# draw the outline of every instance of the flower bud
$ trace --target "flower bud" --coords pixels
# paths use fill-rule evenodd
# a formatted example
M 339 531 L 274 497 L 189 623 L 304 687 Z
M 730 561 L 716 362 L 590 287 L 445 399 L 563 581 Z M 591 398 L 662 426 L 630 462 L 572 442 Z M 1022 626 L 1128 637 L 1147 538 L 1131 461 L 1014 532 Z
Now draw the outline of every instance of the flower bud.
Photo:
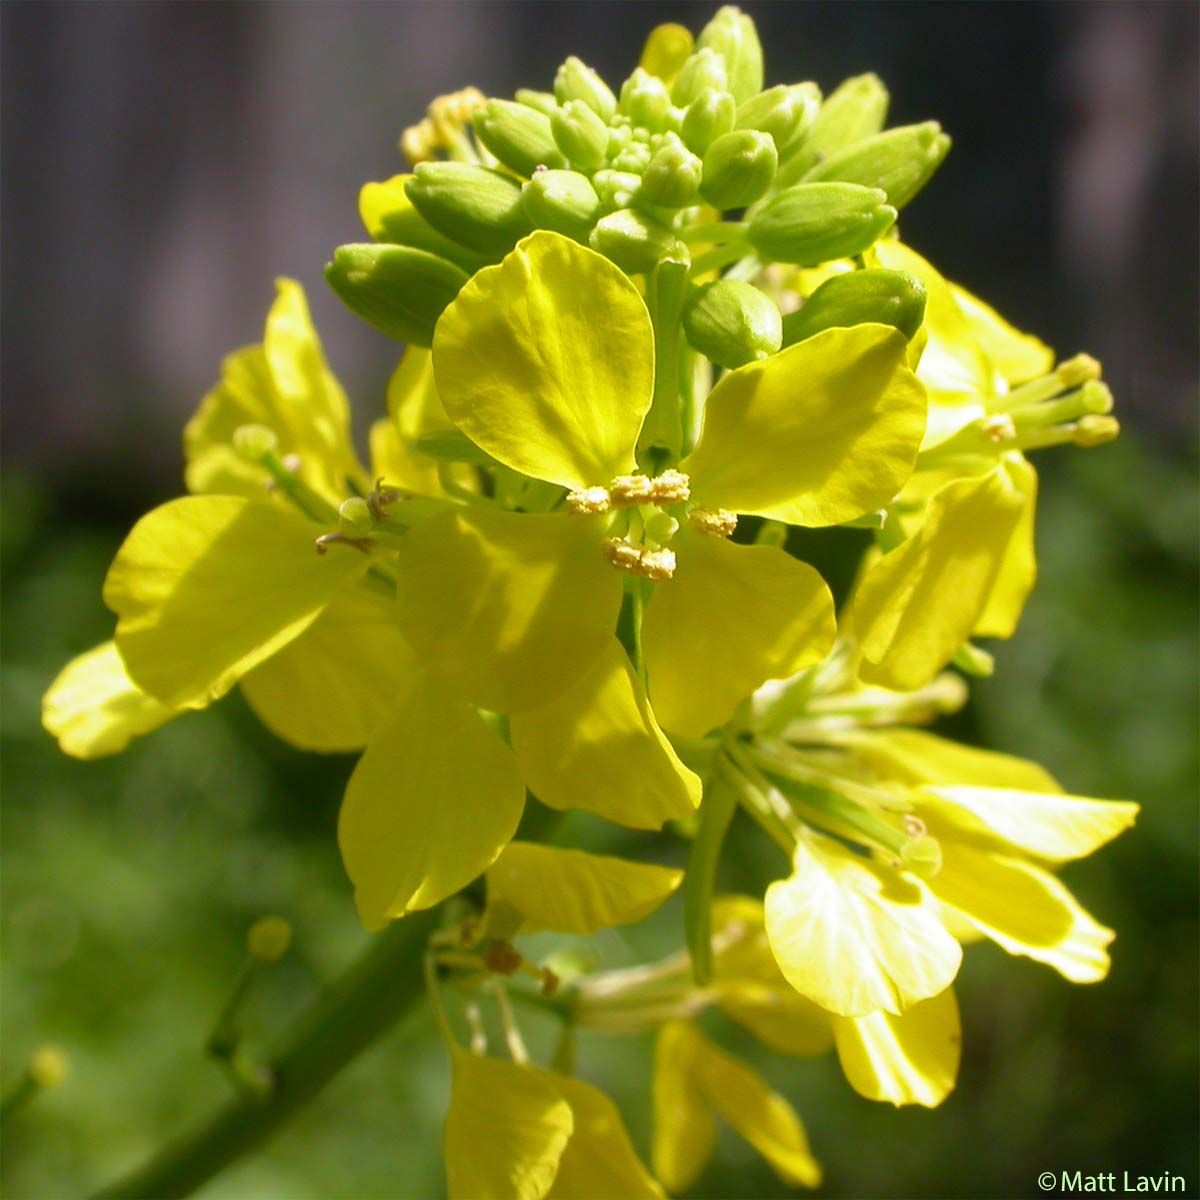
M 635 175 L 639 177 L 649 164 L 652 152 L 647 142 L 635 137 L 628 142 L 617 155 L 612 158 L 611 167 L 618 171 Z
M 687 107 L 680 126 L 680 133 L 685 144 L 697 154 L 703 155 L 715 140 L 733 130 L 737 111 L 736 102 L 729 93 L 712 88 L 705 88 Z
M 550 118 L 550 127 L 554 141 L 573 166 L 587 170 L 594 170 L 605 162 L 609 144 L 609 128 L 601 117 L 582 100 L 570 100 L 564 106 L 556 109 Z
M 638 199 L 650 205 L 668 208 L 678 208 L 690 203 L 696 195 L 702 175 L 702 164 L 700 159 L 685 148 L 678 138 L 672 135 L 656 152 L 643 173 Z
M 862 139 L 877 133 L 883 128 L 889 101 L 888 91 L 875 74 L 865 74 L 847 79 L 824 100 L 814 118 L 807 134 L 781 167 L 776 186 L 787 186 L 798 181 L 817 164 Z
M 603 208 L 607 211 L 628 207 L 641 184 L 641 175 L 608 169 L 596 172 L 592 179 L 592 183 L 601 201 Z
M 680 70 L 671 89 L 671 99 L 676 105 L 683 106 L 690 104 L 704 89 L 710 87 L 719 91 L 727 90 L 727 73 L 724 61 L 717 52 L 709 50 L 699 50 L 687 59 Z
M 801 308 L 783 318 L 783 345 L 788 346 L 829 328 L 846 327 L 868 322 L 892 325 L 911 341 L 923 321 L 926 302 L 926 289 L 918 278 L 908 273 L 882 269 L 865 269 L 834 276 L 823 283 L 810 295 Z
M 702 49 L 709 48 L 719 53 L 724 60 L 727 76 L 727 88 L 740 104 L 761 91 L 763 83 L 763 58 L 761 46 L 753 19 L 733 6 L 724 6 L 719 10 L 697 38 L 697 48 Z
M 618 111 L 628 116 L 635 125 L 656 132 L 666 128 L 670 106 L 670 96 L 663 81 L 638 67 L 622 85 Z
M 596 191 L 585 176 L 575 171 L 548 170 L 536 173 L 524 187 L 522 195 L 522 206 L 526 217 L 535 228 L 551 230 L 583 242 L 601 213 L 601 203 Z
M 696 289 L 685 304 L 682 320 L 684 331 L 690 344 L 717 365 L 732 369 L 768 356 L 780 349 L 782 334 L 780 311 L 772 300 L 753 285 L 735 280 L 721 279 Z
M 408 247 L 370 244 L 340 246 L 325 270 L 326 278 L 332 288 L 350 309 L 384 334 L 404 342 L 424 346 L 431 346 L 434 327 L 442 312 L 468 280 L 467 274 L 455 265 L 432 254 Z
M 359 196 L 359 212 L 368 231 L 376 241 L 408 246 L 434 254 L 453 262 L 471 275 L 489 262 L 487 258 L 464 248 L 435 230 L 417 211 L 406 194 L 405 187 L 411 176 L 400 175 L 383 182 L 368 182 L 361 188 Z
M 575 56 L 570 56 L 559 68 L 554 81 L 554 94 L 559 104 L 564 105 L 569 101 L 575 99 L 583 101 L 607 123 L 616 111 L 617 101 L 611 90 L 598 74 Z
M 693 38 L 690 30 L 679 24 L 670 23 L 656 26 L 647 38 L 639 62 L 639 68 L 669 84 L 676 76 L 693 49 Z
M 773 139 L 767 134 L 752 130 L 739 130 L 724 135 L 715 140 L 704 155 L 701 193 L 708 203 L 721 210 L 742 208 L 759 199 L 768 190 L 777 167 L 778 158 Z
M 812 265 L 860 253 L 872 245 L 895 220 L 896 210 L 888 205 L 883 191 L 853 184 L 831 183 L 819 184 L 801 183 L 776 194 L 755 213 L 746 231 L 750 242 L 765 260 Z
M 939 123 L 931 121 L 920 124 L 895 128 L 862 140 L 819 163 L 808 172 L 804 181 L 835 180 L 882 188 L 887 194 L 888 202 L 898 210 L 907 204 L 930 179 L 950 148 L 950 138 L 942 132 Z
M 473 118 L 474 129 L 481 142 L 506 166 L 521 175 L 530 176 L 538 166 L 563 167 L 566 162 L 553 137 L 549 118 L 533 109 L 512 101 L 492 99 Z
M 237 427 L 234 431 L 232 441 L 235 452 L 249 462 L 258 463 L 266 456 L 276 451 L 278 442 L 276 434 L 268 427 L 258 424 L 246 424 Z
M 539 112 L 548 117 L 552 116 L 558 106 L 553 94 L 529 89 L 517 89 L 514 98 L 516 102 Z
M 247 932 L 247 948 L 252 957 L 264 962 L 277 962 L 286 954 L 291 942 L 292 930 L 290 923 L 278 916 L 266 916 L 255 922 Z
M 588 240 L 591 248 L 604 255 L 629 275 L 652 270 L 664 255 L 678 252 L 681 248 L 672 231 L 651 218 L 630 209 L 622 209 L 601 219 L 594 228 Z
M 530 229 L 520 207 L 521 184 L 506 174 L 471 164 L 452 162 L 434 162 L 417 165 L 414 178 L 405 186 L 407 195 L 424 219 L 439 232 L 468 248 L 487 253 L 505 253 Z
M 809 110 L 804 101 L 804 93 L 794 93 L 792 88 L 785 85 L 779 85 L 753 97 L 739 106 L 736 112 L 735 125 L 736 129 L 754 129 L 768 134 L 773 138 L 777 152 L 781 156 L 800 128 L 801 122 L 809 116 Z

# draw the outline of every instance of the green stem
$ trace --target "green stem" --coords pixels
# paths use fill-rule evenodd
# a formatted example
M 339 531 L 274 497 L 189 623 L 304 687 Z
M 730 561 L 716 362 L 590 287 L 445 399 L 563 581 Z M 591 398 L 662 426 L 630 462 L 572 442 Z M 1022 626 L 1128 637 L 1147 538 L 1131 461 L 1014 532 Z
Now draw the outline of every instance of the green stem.
M 338 979 L 329 984 L 291 1025 L 266 1063 L 274 1083 L 266 1097 L 240 1097 L 226 1103 L 200 1125 L 154 1155 L 151 1160 L 97 1194 L 106 1198 L 186 1197 L 238 1158 L 267 1141 L 297 1109 L 306 1103 L 359 1054 L 393 1026 L 424 993 L 421 961 L 429 935 L 438 923 L 434 911 L 416 913 L 394 923 L 374 939 L 365 954 Z

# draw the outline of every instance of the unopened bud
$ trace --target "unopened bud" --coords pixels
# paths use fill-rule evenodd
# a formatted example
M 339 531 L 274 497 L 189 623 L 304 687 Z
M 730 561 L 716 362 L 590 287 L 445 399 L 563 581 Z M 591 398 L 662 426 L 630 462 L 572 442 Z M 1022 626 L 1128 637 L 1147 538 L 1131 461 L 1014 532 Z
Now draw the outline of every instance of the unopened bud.
M 947 154 L 951 141 L 937 122 L 930 121 L 921 124 L 899 127 L 862 140 L 817 164 L 805 176 L 806 182 L 833 180 L 880 188 L 886 192 L 888 203 L 898 210 L 911 201 L 930 179 Z
M 605 122 L 594 110 L 581 100 L 570 100 L 550 116 L 550 126 L 555 143 L 573 166 L 591 171 L 605 162 L 609 146 L 609 128 Z
M 583 101 L 607 123 L 616 111 L 617 101 L 611 90 L 599 75 L 575 56 L 571 56 L 559 68 L 554 81 L 554 94 L 559 104 L 563 105 L 574 99 Z
M 652 150 L 646 141 L 635 138 L 629 141 L 612 159 L 611 165 L 613 169 L 623 173 L 634 175 L 640 178 L 651 160 Z
M 531 176 L 538 167 L 559 168 L 567 164 L 551 132 L 550 118 L 524 105 L 511 101 L 492 99 L 473 118 L 474 129 L 481 142 L 506 166 L 523 176 Z
M 776 304 L 752 284 L 733 280 L 721 279 L 696 289 L 689 298 L 684 308 L 682 322 L 689 344 L 717 365 L 731 369 L 765 358 L 780 348 L 782 336 L 781 316 Z
M 1081 418 L 1076 424 L 1073 439 L 1076 445 L 1087 448 L 1098 446 L 1114 440 L 1120 434 L 1120 425 L 1116 418 L 1105 415 L 1090 414 Z
M 629 117 L 633 124 L 654 132 L 662 131 L 666 126 L 671 105 L 668 90 L 662 80 L 637 67 L 622 86 L 619 104 L 619 111 Z
M 778 184 L 784 186 L 797 182 L 814 166 L 851 145 L 882 130 L 888 109 L 889 97 L 886 88 L 875 74 L 865 74 L 847 79 L 824 100 L 803 140 L 781 167 Z
M 655 207 L 678 208 L 690 203 L 697 194 L 702 174 L 702 161 L 681 143 L 675 135 L 671 135 L 671 140 L 665 141 L 651 159 L 643 173 L 638 199 Z
M 843 183 L 797 184 L 776 194 L 755 213 L 747 231 L 750 242 L 765 260 L 811 265 L 858 254 L 870 247 L 894 222 L 896 214 L 882 190 Z
M 761 198 L 769 188 L 777 168 L 778 158 L 773 139 L 767 134 L 752 130 L 736 130 L 715 140 L 704 155 L 701 193 L 706 201 L 719 210 L 742 208 Z
M 639 68 L 669 84 L 676 76 L 693 49 L 693 38 L 690 30 L 679 24 L 668 23 L 657 26 L 647 38 L 639 62 Z
M 891 325 L 911 340 L 922 324 L 926 304 L 926 289 L 918 278 L 908 273 L 881 269 L 867 269 L 834 276 L 819 286 L 797 311 L 783 319 L 783 345 L 788 346 L 829 328 L 871 323 Z
M 733 130 L 736 117 L 736 102 L 729 92 L 712 88 L 707 88 L 700 92 L 687 108 L 680 124 L 680 134 L 685 144 L 698 155 L 703 155 L 716 139 Z
M 255 922 L 250 928 L 247 934 L 247 949 L 251 956 L 263 962 L 271 963 L 279 961 L 286 953 L 290 945 L 292 936 L 292 928 L 289 922 L 277 916 L 266 916 Z
M 332 288 L 349 308 L 381 332 L 404 343 L 431 346 L 434 327 L 442 312 L 468 280 L 467 274 L 457 266 L 435 255 L 405 246 L 357 244 L 339 247 L 325 270 L 326 278 Z
M 585 176 L 575 171 L 548 170 L 536 173 L 523 189 L 522 204 L 526 217 L 535 228 L 553 230 L 580 241 L 584 240 L 601 213 L 601 203 L 593 186 Z
M 399 175 L 385 181 L 365 183 L 359 192 L 359 213 L 368 231 L 376 241 L 411 247 L 429 252 L 454 263 L 471 275 L 487 263 L 487 259 L 467 249 L 438 232 L 421 216 L 407 196 L 405 188 L 412 175 Z
M 427 222 L 441 233 L 464 246 L 485 253 L 505 253 L 530 229 L 520 206 L 521 184 L 507 174 L 472 164 L 453 162 L 420 163 L 406 189 L 407 195 Z
M 632 209 L 621 209 L 601 219 L 589 235 L 589 246 L 607 257 L 629 275 L 652 270 L 661 258 L 683 250 L 671 229 Z
M 517 103 L 533 109 L 549 117 L 555 112 L 558 106 L 555 97 L 551 93 L 527 89 L 517 89 L 514 98 Z
M 247 424 L 235 428 L 232 440 L 235 451 L 243 458 L 250 462 L 257 463 L 277 449 L 278 440 L 276 434 L 268 427 L 258 424 Z
M 678 74 L 671 89 L 671 100 L 678 106 L 688 106 L 706 87 L 722 91 L 727 90 L 727 71 L 723 58 L 712 49 L 699 49 L 685 61 Z
M 724 6 L 716 13 L 697 38 L 697 48 L 710 48 L 720 54 L 725 64 L 729 90 L 740 104 L 762 90 L 763 81 L 763 55 L 754 20 L 733 6 Z
M 737 109 L 735 127 L 739 129 L 754 129 L 769 134 L 774 141 L 778 155 L 782 155 L 800 129 L 802 121 L 809 118 L 816 108 L 817 100 L 812 100 L 811 109 L 803 102 L 803 93 L 799 93 L 785 85 L 779 85 L 754 96 L 740 105 Z
M 367 501 L 360 497 L 350 497 L 339 505 L 338 514 L 339 531 L 349 536 L 358 536 L 369 535 L 373 529 L 372 513 Z
M 610 211 L 628 207 L 641 185 L 641 175 L 617 170 L 605 169 L 596 172 L 592 178 L 592 183 L 604 209 Z

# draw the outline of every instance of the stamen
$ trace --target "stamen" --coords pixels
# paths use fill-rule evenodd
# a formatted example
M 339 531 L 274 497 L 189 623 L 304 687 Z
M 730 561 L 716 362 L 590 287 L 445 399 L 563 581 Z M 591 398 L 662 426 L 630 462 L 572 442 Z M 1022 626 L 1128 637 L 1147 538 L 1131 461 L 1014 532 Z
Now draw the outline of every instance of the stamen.
M 281 460 L 284 467 L 290 472 L 294 474 L 299 472 L 302 466 L 302 460 L 299 454 L 294 453 L 290 453 L 283 456 Z
M 1059 364 L 1055 369 L 1055 375 L 1064 389 L 1077 387 L 1091 380 L 1100 380 L 1102 372 L 1101 363 L 1090 355 L 1081 353 Z
M 617 476 L 610 483 L 608 489 L 614 507 L 631 507 L 649 504 L 669 505 L 683 502 L 690 498 L 690 481 L 688 475 L 673 469 L 669 469 L 660 475 L 652 478 L 641 474 Z
M 352 546 L 367 555 L 371 554 L 373 543 L 371 539 L 351 537 L 341 533 L 331 533 L 322 535 L 315 539 L 316 552 L 320 555 L 325 555 L 330 544 L 340 543 Z
M 699 508 L 689 511 L 688 519 L 691 526 L 698 531 L 715 537 L 724 538 L 730 537 L 737 527 L 738 519 L 737 514 L 721 508 L 714 509 Z
M 1088 448 L 1104 444 L 1115 439 L 1119 435 L 1120 425 L 1116 418 L 1107 415 L 1089 414 L 1081 418 L 1075 426 L 1074 440 L 1077 445 Z
M 980 431 L 985 440 L 993 444 L 1000 444 L 1013 440 L 1016 436 L 1016 429 L 1012 418 L 1007 414 L 997 414 L 981 420 L 979 424 Z
M 672 577 L 676 567 L 676 556 L 670 549 L 648 550 L 617 538 L 608 538 L 604 543 L 605 556 L 614 567 L 653 581 L 663 581 Z
M 584 515 L 598 514 L 610 511 L 612 504 L 612 498 L 607 490 L 602 487 L 591 487 L 567 493 L 566 503 L 569 510 L 574 513 Z

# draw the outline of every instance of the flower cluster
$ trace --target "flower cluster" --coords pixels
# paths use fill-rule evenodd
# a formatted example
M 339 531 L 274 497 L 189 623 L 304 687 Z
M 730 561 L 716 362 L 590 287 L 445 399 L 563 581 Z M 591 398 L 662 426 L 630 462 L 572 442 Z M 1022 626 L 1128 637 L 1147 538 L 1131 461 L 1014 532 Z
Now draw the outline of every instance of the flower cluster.
M 1132 825 L 1136 805 L 1070 796 L 1036 764 L 956 744 L 919 728 L 965 701 L 964 675 L 989 673 L 992 659 L 973 639 L 1010 637 L 1034 582 L 1035 472 L 1024 453 L 1054 444 L 1098 445 L 1118 432 L 1098 363 L 1083 355 L 1062 363 L 898 239 L 896 216 L 934 174 L 950 143 L 934 122 L 884 131 L 888 93 L 873 75 L 849 80 L 825 98 L 812 82 L 763 88 L 762 54 L 751 19 L 724 7 L 699 36 L 663 25 L 617 93 L 575 57 L 560 68 L 552 90 L 487 100 L 473 89 L 440 99 L 401 142 L 416 172 L 363 187 L 360 209 L 372 242 L 338 249 L 326 276 L 353 312 L 407 345 L 362 465 L 350 441 L 348 400 L 327 367 L 300 287 L 281 280 L 262 343 L 232 355 L 185 433 L 188 493 L 139 520 L 112 563 L 103 594 L 117 618 L 115 639 L 68 664 L 45 698 L 45 724 L 69 754 L 98 757 L 237 686 L 275 733 L 304 750 L 363 752 L 345 794 L 337 835 L 361 919 L 370 930 L 443 902 L 484 876 L 487 904 L 451 919 L 429 945 L 426 975 L 455 1076 L 445 1144 L 452 1196 L 654 1196 L 691 1186 L 712 1150 L 718 1116 L 753 1144 L 787 1182 L 814 1187 L 822 1177 L 796 1113 L 757 1074 L 702 1033 L 694 1018 L 714 1008 L 784 1055 L 836 1054 L 857 1092 L 896 1104 L 937 1105 L 954 1086 L 961 1039 L 953 987 L 965 944 L 985 936 L 1080 983 L 1104 978 L 1111 934 L 1076 903 L 1055 872 Z M 656 1031 L 653 1175 L 638 1159 L 611 1099 L 573 1076 L 565 1052 L 547 1069 L 529 1062 L 510 1000 L 547 1007 L 571 1030 Z M 643 917 L 683 887 L 683 948 L 666 960 L 603 973 L 525 957 L 515 942 L 537 930 L 584 936 Z M 527 799 L 690 841 L 686 872 L 514 839 Z M 870 529 L 874 543 L 840 612 L 821 574 L 789 551 L 789 526 Z M 738 810 L 762 826 L 783 852 L 763 897 L 715 895 L 723 839 Z M 489 1056 L 477 1001 L 498 1004 L 510 1055 Z M 465 1046 L 445 1001 L 464 995 Z

